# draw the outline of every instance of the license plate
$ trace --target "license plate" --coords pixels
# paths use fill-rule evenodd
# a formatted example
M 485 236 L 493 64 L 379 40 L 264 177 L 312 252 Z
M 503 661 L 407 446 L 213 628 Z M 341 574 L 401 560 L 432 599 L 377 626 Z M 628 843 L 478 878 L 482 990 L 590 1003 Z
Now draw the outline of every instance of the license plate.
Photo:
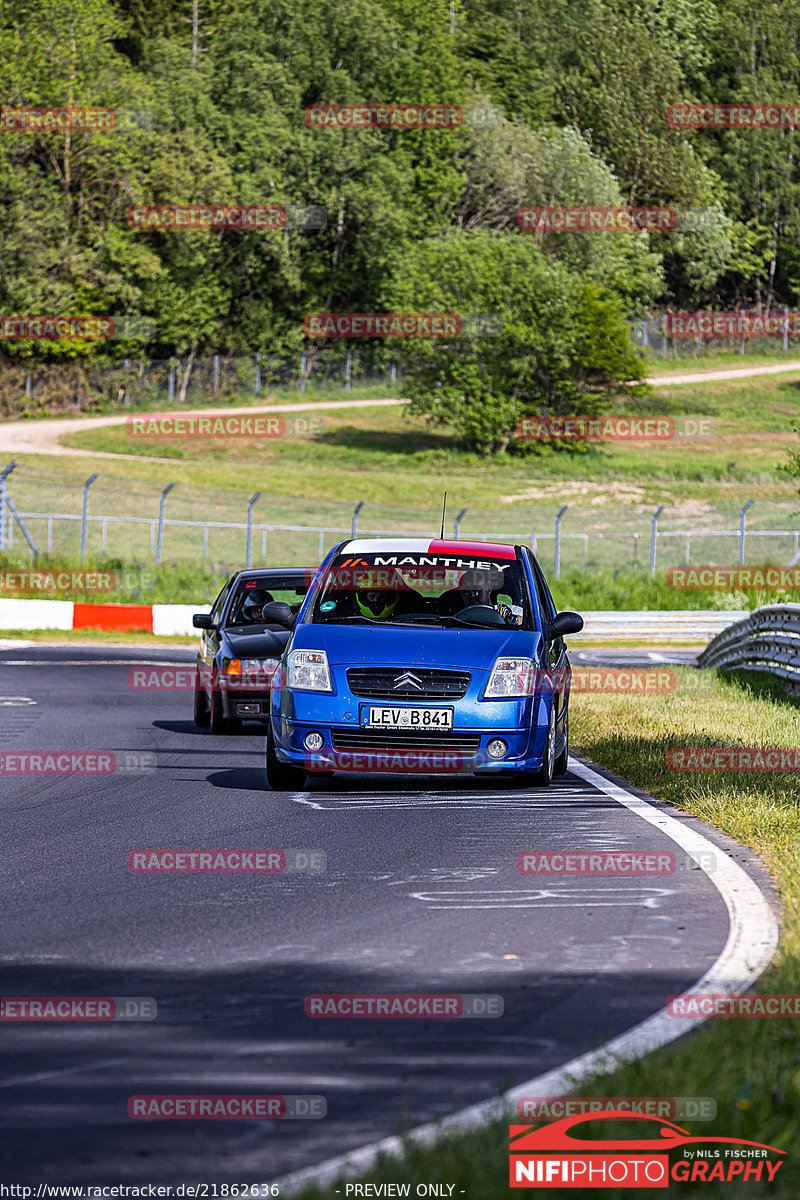
M 396 707 L 384 706 L 376 707 L 362 708 L 361 717 L 361 726 L 421 730 L 451 730 L 453 726 L 453 708 L 439 709 L 416 707 Z

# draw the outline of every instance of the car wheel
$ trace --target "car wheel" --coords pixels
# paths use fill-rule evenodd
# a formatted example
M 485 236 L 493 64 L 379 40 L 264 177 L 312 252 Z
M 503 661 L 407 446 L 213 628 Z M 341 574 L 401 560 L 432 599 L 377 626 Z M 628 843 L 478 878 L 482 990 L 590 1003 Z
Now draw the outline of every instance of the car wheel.
M 569 738 L 568 735 L 568 709 L 564 715 L 564 737 L 563 748 L 556 758 L 554 765 L 554 775 L 559 776 L 565 774 L 568 769 Z
M 237 723 L 224 716 L 222 701 L 222 694 L 214 678 L 212 685 L 212 697 L 210 711 L 210 733 L 217 735 L 231 733 Z
M 209 726 L 210 720 L 210 715 L 208 701 L 204 691 L 198 670 L 195 675 L 194 692 L 194 722 L 197 727 L 205 728 Z
M 272 729 L 270 725 L 267 736 L 266 759 L 266 770 L 267 782 L 271 790 L 283 792 L 301 790 L 305 787 L 307 774 L 303 769 L 281 762 L 277 757 Z
M 548 787 L 552 781 L 555 765 L 555 739 L 556 733 L 555 710 L 555 704 L 552 704 L 546 741 L 545 743 L 542 766 L 539 771 L 533 774 L 532 783 L 538 787 Z

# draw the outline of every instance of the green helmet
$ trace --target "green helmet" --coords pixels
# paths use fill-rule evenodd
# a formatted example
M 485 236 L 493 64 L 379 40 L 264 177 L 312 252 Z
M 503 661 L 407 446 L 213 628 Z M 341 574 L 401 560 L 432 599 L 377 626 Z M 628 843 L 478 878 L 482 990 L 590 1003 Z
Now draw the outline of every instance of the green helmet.
M 386 618 L 393 612 L 397 605 L 397 595 L 391 596 L 384 582 L 384 587 L 377 587 L 375 579 L 368 573 L 364 573 L 356 582 L 356 604 L 361 615 L 372 620 L 381 620 Z

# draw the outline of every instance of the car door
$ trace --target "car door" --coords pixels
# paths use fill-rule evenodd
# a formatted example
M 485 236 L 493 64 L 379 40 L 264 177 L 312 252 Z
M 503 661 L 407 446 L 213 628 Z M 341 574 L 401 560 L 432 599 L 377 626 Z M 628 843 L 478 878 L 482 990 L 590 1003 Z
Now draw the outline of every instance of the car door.
M 568 675 L 569 667 L 565 644 L 563 637 L 557 637 L 551 640 L 545 639 L 545 662 L 555 683 L 554 696 L 557 722 L 562 722 L 569 681 Z M 530 565 L 543 625 L 543 629 L 552 621 L 556 614 L 556 608 L 542 571 L 533 553 L 526 548 L 526 555 Z
M 198 654 L 198 666 L 205 689 L 210 695 L 215 657 L 220 647 L 221 637 L 221 622 L 226 603 L 236 576 L 234 575 L 227 581 L 214 602 L 211 612 L 212 623 L 213 627 L 202 631 L 200 648 Z

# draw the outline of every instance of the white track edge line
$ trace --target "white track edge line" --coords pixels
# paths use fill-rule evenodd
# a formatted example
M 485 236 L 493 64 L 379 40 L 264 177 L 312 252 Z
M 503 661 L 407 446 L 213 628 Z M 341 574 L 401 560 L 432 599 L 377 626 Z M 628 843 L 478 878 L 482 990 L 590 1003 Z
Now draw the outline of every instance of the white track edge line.
M 516 1117 L 516 1102 L 528 1095 L 563 1095 L 600 1071 L 635 1060 L 675 1040 L 708 1018 L 673 1018 L 663 1009 L 598 1048 L 510 1089 L 497 1098 L 472 1105 L 438 1121 L 418 1126 L 403 1137 L 393 1136 L 270 1181 L 280 1186 L 280 1196 L 291 1196 L 307 1186 L 328 1187 L 346 1172 L 364 1173 L 374 1167 L 381 1156 L 403 1159 L 406 1144 L 431 1148 L 443 1134 L 469 1132 L 503 1116 Z M 778 946 L 779 928 L 771 907 L 756 881 L 703 834 L 570 757 L 568 770 L 656 827 L 690 854 L 713 851 L 718 868 L 711 873 L 701 867 L 722 897 L 729 915 L 729 932 L 724 948 L 710 969 L 681 995 L 689 995 L 704 991 L 731 994 L 748 989 L 768 966 Z

